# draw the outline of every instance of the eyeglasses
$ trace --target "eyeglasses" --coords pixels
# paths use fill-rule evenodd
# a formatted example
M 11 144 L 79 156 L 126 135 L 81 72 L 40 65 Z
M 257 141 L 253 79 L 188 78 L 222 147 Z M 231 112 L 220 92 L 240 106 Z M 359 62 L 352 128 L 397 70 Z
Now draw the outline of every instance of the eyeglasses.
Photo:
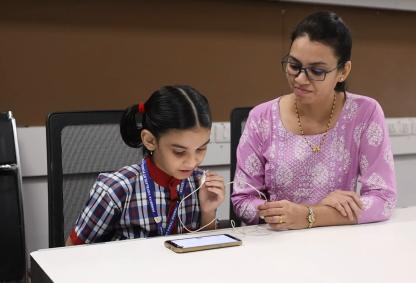
M 288 58 L 288 56 L 285 56 L 282 60 L 281 62 L 282 66 L 284 72 L 291 76 L 297 77 L 303 70 L 309 81 L 324 81 L 326 77 L 326 74 L 330 73 L 338 68 L 343 64 L 341 63 L 339 64 L 334 68 L 330 70 L 326 70 L 321 68 L 312 66 L 308 67 L 303 67 L 300 63 L 295 61 L 292 59 Z

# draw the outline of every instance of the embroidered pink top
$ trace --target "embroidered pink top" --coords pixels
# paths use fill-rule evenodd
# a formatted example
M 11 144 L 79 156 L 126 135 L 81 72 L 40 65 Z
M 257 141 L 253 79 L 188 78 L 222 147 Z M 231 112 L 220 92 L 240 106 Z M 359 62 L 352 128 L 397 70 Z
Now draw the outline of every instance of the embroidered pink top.
M 285 199 L 293 202 L 312 205 L 317 204 L 331 192 L 337 189 L 352 191 L 360 190 L 361 199 L 365 207 L 357 222 L 361 223 L 381 221 L 389 218 L 396 203 L 396 185 L 392 152 L 383 112 L 378 102 L 371 98 L 350 93 L 346 93 L 346 100 L 341 113 L 334 127 L 330 129 L 319 153 L 314 153 L 302 137 L 286 130 L 281 120 L 279 110 L 279 98 L 264 103 L 253 108 L 249 116 L 237 150 L 237 163 L 232 200 L 235 212 L 245 223 L 254 224 L 259 222 L 257 206 L 264 202 L 255 190 L 249 187 L 245 181 L 268 195 L 271 201 Z M 313 144 L 319 144 L 322 134 L 306 136 Z

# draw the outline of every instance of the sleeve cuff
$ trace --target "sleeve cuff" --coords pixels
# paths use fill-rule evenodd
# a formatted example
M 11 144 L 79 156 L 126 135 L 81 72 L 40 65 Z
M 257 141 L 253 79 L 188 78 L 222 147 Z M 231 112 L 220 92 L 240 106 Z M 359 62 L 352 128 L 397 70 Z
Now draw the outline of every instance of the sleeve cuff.
M 75 232 L 75 228 L 74 227 L 71 231 L 69 236 L 73 245 L 80 245 L 86 243 L 80 239 L 77 235 L 76 230 Z

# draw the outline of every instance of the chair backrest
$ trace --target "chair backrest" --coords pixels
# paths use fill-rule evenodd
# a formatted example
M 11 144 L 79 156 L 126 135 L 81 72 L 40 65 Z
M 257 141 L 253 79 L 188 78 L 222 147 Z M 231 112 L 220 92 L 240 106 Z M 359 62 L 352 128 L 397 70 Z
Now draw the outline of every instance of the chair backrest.
M 124 166 L 137 163 L 142 157 L 142 150 L 130 148 L 122 141 L 119 128 L 119 123 L 123 111 L 90 111 L 86 112 L 69 112 L 53 113 L 49 115 L 46 123 L 47 143 L 47 155 L 49 218 L 49 247 L 63 246 L 69 233 L 88 198 L 91 189 L 99 173 L 114 171 Z
M 0 225 L 1 229 L 0 236 L 0 249 L 1 253 L 0 262 L 0 282 L 7 281 L 19 281 L 26 277 L 26 254 L 22 194 L 22 183 L 19 153 L 17 139 L 16 124 L 11 112 L 0 113 Z
M 242 133 L 244 129 L 245 123 L 252 107 L 239 107 L 241 108 L 236 108 L 232 110 L 230 119 L 231 137 L 230 154 L 231 152 L 230 163 L 230 180 L 234 180 L 235 173 L 237 160 L 236 152 L 239 141 Z M 234 220 L 237 226 L 241 226 L 241 221 L 235 214 L 232 203 L 230 203 L 230 219 Z M 232 194 L 233 188 L 233 184 L 230 187 L 230 195 Z

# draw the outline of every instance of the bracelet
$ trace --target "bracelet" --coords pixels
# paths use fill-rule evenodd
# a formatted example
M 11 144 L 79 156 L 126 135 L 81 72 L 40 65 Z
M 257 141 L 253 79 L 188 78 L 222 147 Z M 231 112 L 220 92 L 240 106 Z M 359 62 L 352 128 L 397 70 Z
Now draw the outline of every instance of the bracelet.
M 312 228 L 312 227 L 315 222 L 316 221 L 314 212 L 312 208 L 308 206 L 307 205 L 308 213 L 307 219 L 308 223 L 308 228 Z

